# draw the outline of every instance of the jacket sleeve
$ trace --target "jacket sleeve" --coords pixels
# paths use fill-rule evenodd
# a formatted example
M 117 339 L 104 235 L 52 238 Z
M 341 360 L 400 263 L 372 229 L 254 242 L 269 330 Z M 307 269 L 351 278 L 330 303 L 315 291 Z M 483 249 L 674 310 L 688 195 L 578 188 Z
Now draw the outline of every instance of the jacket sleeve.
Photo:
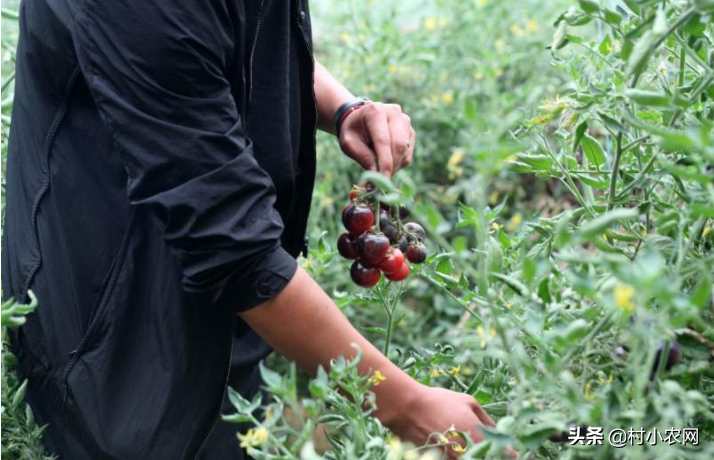
M 111 0 L 78 0 L 71 2 L 74 20 L 73 39 L 81 70 L 102 118 L 111 131 L 115 149 L 122 155 L 128 175 L 128 195 L 131 203 L 147 209 L 158 220 L 167 243 L 174 249 L 182 274 L 183 289 L 191 295 L 204 296 L 213 303 L 240 311 L 253 307 L 277 295 L 293 276 L 297 267 L 296 262 L 280 245 L 283 223 L 274 207 L 275 191 L 270 177 L 256 162 L 250 141 L 246 138 L 239 110 L 226 75 L 230 69 L 241 72 L 243 60 L 242 31 L 237 29 L 234 5 L 212 0 Z

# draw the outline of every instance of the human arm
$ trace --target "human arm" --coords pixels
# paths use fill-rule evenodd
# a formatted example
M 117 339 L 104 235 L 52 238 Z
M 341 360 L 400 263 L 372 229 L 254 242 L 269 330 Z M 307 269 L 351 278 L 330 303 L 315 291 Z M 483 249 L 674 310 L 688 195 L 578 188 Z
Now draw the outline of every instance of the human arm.
M 368 170 L 378 170 L 388 177 L 401 168 L 409 165 L 412 160 L 416 143 L 416 133 L 412 127 L 410 118 L 404 113 L 399 105 L 374 102 L 353 112 L 345 118 L 341 127 L 339 139 L 340 146 L 344 153 Z M 314 87 L 318 110 L 318 128 L 335 135 L 334 116 L 340 106 L 347 102 L 354 100 L 355 96 L 332 76 L 317 60 L 315 66 L 315 82 Z
M 279 245 L 284 225 L 274 207 L 275 192 L 271 178 L 257 162 L 241 116 L 239 95 L 230 77 L 236 71 L 233 62 L 242 60 L 242 48 L 236 44 L 238 18 L 228 18 L 224 1 L 212 0 L 198 3 L 189 0 L 145 1 L 138 8 L 135 2 L 103 2 L 96 0 L 80 0 L 68 3 L 73 10 L 73 40 L 81 73 L 112 138 L 112 154 L 122 158 L 127 172 L 126 189 L 129 202 L 162 236 L 176 258 L 184 291 L 205 306 L 239 310 L 254 306 L 274 296 L 294 274 L 297 262 Z
M 493 425 L 493 421 L 471 396 L 437 388 L 429 388 L 415 381 L 380 352 L 354 328 L 327 295 L 305 271 L 299 268 L 294 277 L 279 295 L 257 307 L 240 313 L 241 317 L 276 350 L 288 358 L 295 361 L 302 370 L 314 375 L 318 366 L 329 367 L 330 360 L 342 356 L 349 358 L 355 355 L 353 343 L 359 346 L 364 354 L 358 368 L 366 375 L 378 369 L 387 379 L 372 387 L 378 408 L 376 415 L 382 423 L 403 439 L 421 445 L 429 434 L 436 431 L 442 432 L 454 425 L 456 429 L 468 432 L 476 442 L 484 439 L 477 427 L 483 424 Z

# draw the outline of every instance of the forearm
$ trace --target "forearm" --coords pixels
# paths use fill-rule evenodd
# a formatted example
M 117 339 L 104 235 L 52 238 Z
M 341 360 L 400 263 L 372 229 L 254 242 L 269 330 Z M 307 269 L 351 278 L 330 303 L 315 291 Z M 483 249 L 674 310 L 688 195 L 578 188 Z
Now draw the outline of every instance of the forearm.
M 382 354 L 353 327 L 333 302 L 307 273 L 300 268 L 285 289 L 275 298 L 258 307 L 241 313 L 241 317 L 267 342 L 280 353 L 296 362 L 301 369 L 314 375 L 319 365 L 329 369 L 330 360 L 341 355 L 347 358 L 353 357 L 357 351 L 350 344 L 357 344 L 364 354 L 359 366 L 360 371 L 366 375 L 378 370 L 386 377 L 385 381 L 373 386 L 379 409 L 376 415 L 385 425 L 389 425 L 397 415 L 421 389 L 421 385 L 412 379 Z
M 354 95 L 338 81 L 319 62 L 315 61 L 315 76 L 314 89 L 317 102 L 318 112 L 318 128 L 329 133 L 334 133 L 333 117 L 340 106 L 346 102 L 355 99 Z

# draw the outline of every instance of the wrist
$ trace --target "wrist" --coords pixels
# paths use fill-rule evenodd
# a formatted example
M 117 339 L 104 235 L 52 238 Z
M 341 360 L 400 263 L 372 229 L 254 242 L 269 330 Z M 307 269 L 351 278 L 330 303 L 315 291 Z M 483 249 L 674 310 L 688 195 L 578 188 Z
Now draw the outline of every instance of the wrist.
M 333 119 L 334 133 L 339 139 L 342 125 L 347 117 L 354 112 L 372 101 L 365 97 L 358 98 L 355 98 L 344 103 L 336 109 Z
M 372 388 L 376 395 L 377 410 L 374 414 L 384 426 L 391 429 L 409 422 L 406 420 L 411 412 L 425 396 L 426 391 L 428 388 L 405 374 L 403 374 L 404 379 L 400 382 L 393 379 L 391 388 L 387 388 L 386 382 L 379 386 Z

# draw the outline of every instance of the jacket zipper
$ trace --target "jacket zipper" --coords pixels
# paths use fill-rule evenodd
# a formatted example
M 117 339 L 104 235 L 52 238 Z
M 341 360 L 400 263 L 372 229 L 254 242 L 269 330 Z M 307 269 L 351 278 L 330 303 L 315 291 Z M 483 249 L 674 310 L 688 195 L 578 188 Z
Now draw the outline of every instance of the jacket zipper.
M 264 0 L 261 0 L 259 5 L 258 12 L 258 21 L 256 26 L 256 30 L 253 41 L 250 53 L 249 62 L 249 81 L 248 98 L 248 102 L 250 102 L 252 98 L 253 82 L 253 67 L 254 57 L 261 28 L 262 24 L 262 13 L 264 4 Z
M 228 386 L 229 382 L 232 353 L 233 345 L 233 336 L 234 335 L 230 334 L 230 344 L 228 358 L 228 364 L 224 382 L 223 390 L 219 405 L 218 413 L 213 422 L 210 429 L 204 438 L 193 460 L 198 460 L 202 453 L 202 451 L 221 417 L 221 415 L 223 408 L 223 403 Z
M 310 89 L 313 101 L 314 110 L 313 143 L 315 145 L 315 137 L 317 129 L 317 114 L 318 110 L 316 96 L 314 91 L 315 77 L 315 60 L 313 54 L 312 48 L 305 37 L 302 22 L 298 21 L 301 34 L 301 38 L 308 52 L 311 61 L 310 78 L 311 85 Z M 304 239 L 303 249 L 305 253 L 303 256 L 307 258 L 308 242 L 306 235 Z M 307 219 L 304 219 L 301 230 L 299 234 L 305 235 L 307 227 Z M 299 11 L 303 11 L 300 4 L 300 0 L 295 1 Z M 313 145 L 313 149 L 317 146 Z

